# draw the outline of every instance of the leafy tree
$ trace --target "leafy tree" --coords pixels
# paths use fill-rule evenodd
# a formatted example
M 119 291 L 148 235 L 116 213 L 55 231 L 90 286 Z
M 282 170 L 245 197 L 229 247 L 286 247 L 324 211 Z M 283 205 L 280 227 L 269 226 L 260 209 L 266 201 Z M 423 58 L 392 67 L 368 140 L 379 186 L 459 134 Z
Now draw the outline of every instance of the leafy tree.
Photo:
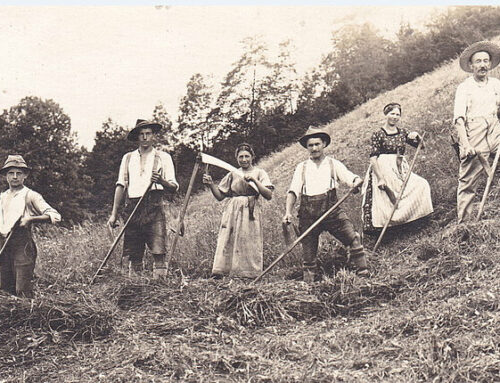
M 60 211 L 67 223 L 81 221 L 85 215 L 84 205 L 88 202 L 88 191 L 91 180 L 83 174 L 81 165 L 87 152 L 76 145 L 76 135 L 72 133 L 70 119 L 58 104 L 51 100 L 43 100 L 37 97 L 30 96 L 22 99 L 18 104 L 3 112 L 0 118 L 0 152 L 4 160 L 7 154 L 21 154 L 33 170 L 27 181 L 27 185 L 40 192 L 53 207 Z
M 267 46 L 256 37 L 243 39 L 244 50 L 243 54 L 237 62 L 233 64 L 231 71 L 226 75 L 221 85 L 221 91 L 217 99 L 218 120 L 220 124 L 219 128 L 224 130 L 223 134 L 226 135 L 234 131 L 239 131 L 247 138 L 262 109 L 261 103 L 263 99 L 262 94 L 264 90 L 262 86 L 263 79 L 268 75 L 271 66 L 266 56 Z
M 91 192 L 93 196 L 93 202 L 89 209 L 96 211 L 101 210 L 108 207 L 112 204 L 116 182 L 121 161 L 124 154 L 134 149 L 138 146 L 126 139 L 128 130 L 109 119 L 102 124 L 102 129 L 96 132 L 95 144 L 92 150 L 88 155 L 85 162 L 85 171 L 92 180 L 92 185 Z
M 426 32 L 420 32 L 412 28 L 408 23 L 402 24 L 397 35 L 397 41 L 394 46 L 387 65 L 387 70 L 391 77 L 392 87 L 408 82 L 419 76 L 436 68 L 445 61 L 456 57 L 465 47 L 474 42 L 495 36 L 500 33 L 500 7 L 451 7 L 447 11 L 436 16 L 430 21 Z
M 263 110 L 267 112 L 279 109 L 285 113 L 290 114 L 294 112 L 296 108 L 299 86 L 297 72 L 295 66 L 296 65 L 292 57 L 293 44 L 291 40 L 285 40 L 279 44 L 279 54 L 276 61 L 271 64 L 271 71 L 264 79 L 262 85 L 262 98 L 261 105 Z
M 191 77 L 187 85 L 187 93 L 181 100 L 179 111 L 178 124 L 178 133 L 180 142 L 185 145 L 190 147 L 202 149 L 211 146 L 211 141 L 213 137 L 210 121 L 212 114 L 212 91 L 201 74 L 197 73 Z
M 159 103 L 154 109 L 153 112 L 152 121 L 161 124 L 162 128 L 158 135 L 159 140 L 158 141 L 159 146 L 166 148 L 169 150 L 173 150 L 178 143 L 179 142 L 177 136 L 178 133 L 176 129 L 173 128 L 172 122 L 163 104 Z
M 374 97 L 382 91 L 390 87 L 390 82 L 386 68 L 389 55 L 393 44 L 379 35 L 372 25 L 366 23 L 361 25 L 350 25 L 346 26 L 336 33 L 333 38 L 333 50 L 323 59 L 322 67 L 326 69 L 326 82 L 333 91 L 341 82 L 344 89 L 349 89 L 350 97 L 355 98 L 347 104 L 358 105 Z

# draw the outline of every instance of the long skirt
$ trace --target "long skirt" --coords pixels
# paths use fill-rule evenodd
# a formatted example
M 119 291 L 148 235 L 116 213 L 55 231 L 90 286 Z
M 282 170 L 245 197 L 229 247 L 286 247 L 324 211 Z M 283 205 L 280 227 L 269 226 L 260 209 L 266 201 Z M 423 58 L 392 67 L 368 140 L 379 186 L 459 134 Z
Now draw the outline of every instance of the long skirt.
M 250 220 L 248 203 L 250 199 L 246 196 L 237 196 L 229 199 L 223 213 L 221 222 L 212 272 L 214 274 L 228 274 L 234 276 L 253 278 L 258 276 L 263 268 L 263 237 L 261 219 L 261 211 L 260 204 L 257 202 L 254 209 L 254 220 Z
M 392 218 L 389 226 L 396 226 L 413 221 L 431 214 L 433 210 L 430 187 L 427 181 L 414 173 L 411 173 L 402 197 Z M 367 232 L 376 230 L 382 228 L 386 224 L 393 209 L 393 205 L 386 191 L 381 190 L 377 187 L 378 179 L 370 164 L 363 188 L 363 229 Z M 399 167 L 396 154 L 382 154 L 377 159 L 380 170 L 384 175 L 387 186 L 392 190 L 396 197 L 398 197 L 409 169 L 406 159 L 402 156 Z

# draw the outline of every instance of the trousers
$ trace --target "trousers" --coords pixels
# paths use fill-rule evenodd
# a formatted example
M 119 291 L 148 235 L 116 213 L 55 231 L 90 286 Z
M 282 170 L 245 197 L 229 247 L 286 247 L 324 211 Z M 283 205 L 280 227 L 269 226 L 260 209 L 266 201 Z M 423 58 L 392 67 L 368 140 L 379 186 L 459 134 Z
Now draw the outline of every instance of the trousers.
M 484 170 L 479 159 L 475 156 L 474 158 L 470 159 L 465 158 L 460 160 L 458 185 L 457 192 L 457 214 L 459 223 L 467 219 L 472 213 L 472 203 L 475 197 L 480 177 Z M 467 121 L 467 129 L 471 144 L 475 148 L 478 155 L 482 155 L 487 160 L 491 153 L 497 150 L 500 139 L 500 124 L 498 119 L 475 118 Z M 476 136 L 483 137 L 479 142 Z
M 30 298 L 33 296 L 33 289 L 32 282 L 37 252 L 36 246 L 32 237 L 31 230 L 27 228 L 21 228 L 17 227 L 13 233 L 0 259 L 0 288 L 5 291 L 18 296 L 22 296 Z M 1 247 L 5 242 L 6 238 L 0 237 Z
M 123 253 L 123 257 L 129 257 L 131 264 L 142 264 L 146 244 L 153 255 L 164 255 L 166 252 L 166 219 L 163 204 L 163 191 L 150 191 L 141 204 L 125 230 L 124 236 Z M 139 199 L 134 198 L 129 200 L 124 212 L 128 217 L 131 213 Z
M 327 231 L 340 241 L 344 245 L 349 247 L 356 238 L 357 234 L 352 223 L 344 211 L 338 208 L 328 216 L 302 240 L 303 258 L 304 265 L 315 265 L 320 235 L 323 231 Z M 309 227 L 326 211 L 337 202 L 336 189 L 332 189 L 324 194 L 312 196 L 302 195 L 299 210 L 299 230 L 301 234 Z

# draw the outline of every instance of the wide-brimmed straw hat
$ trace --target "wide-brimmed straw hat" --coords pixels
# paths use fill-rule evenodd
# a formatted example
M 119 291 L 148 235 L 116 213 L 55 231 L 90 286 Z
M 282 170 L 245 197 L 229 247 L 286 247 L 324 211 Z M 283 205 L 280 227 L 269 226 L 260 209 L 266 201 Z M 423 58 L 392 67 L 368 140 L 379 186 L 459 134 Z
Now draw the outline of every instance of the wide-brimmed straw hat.
M 21 155 L 8 155 L 8 156 L 4 165 L 0 170 L 0 174 L 4 174 L 11 168 L 18 168 L 22 169 L 31 170 L 31 168 L 27 166 L 27 165 L 24 159 Z
M 307 140 L 310 138 L 320 138 L 325 141 L 325 147 L 329 145 L 331 141 L 331 137 L 330 136 L 327 132 L 322 129 L 313 126 L 309 126 L 309 127 L 304 135 L 299 139 L 299 143 L 305 148 L 307 148 Z
M 162 125 L 158 123 L 154 123 L 146 120 L 141 119 L 137 119 L 136 126 L 128 133 L 127 138 L 128 140 L 133 141 L 137 141 L 140 130 L 140 129 L 145 128 L 151 128 L 153 132 L 153 133 L 157 133 L 161 130 L 162 126 Z
M 500 62 L 500 46 L 492 42 L 486 41 L 480 41 L 471 45 L 464 50 L 460 56 L 459 60 L 460 66 L 464 71 L 471 73 L 470 63 L 473 55 L 478 52 L 488 52 L 490 56 L 491 64 L 491 69 L 495 68 Z

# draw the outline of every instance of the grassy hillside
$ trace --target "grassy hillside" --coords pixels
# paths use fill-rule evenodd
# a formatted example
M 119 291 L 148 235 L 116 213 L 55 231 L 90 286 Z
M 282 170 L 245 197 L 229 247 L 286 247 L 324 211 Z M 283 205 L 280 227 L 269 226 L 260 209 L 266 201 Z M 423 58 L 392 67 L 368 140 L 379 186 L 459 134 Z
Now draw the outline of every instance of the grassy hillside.
M 346 164 L 348 168 L 360 175 L 364 176 L 369 164 L 370 138 L 373 132 L 380 128 L 386 119 L 381 110 L 387 103 L 395 101 L 402 105 L 402 127 L 421 132 L 427 132 L 425 149 L 416 163 L 415 172 L 428 180 L 431 186 L 433 201 L 435 207 L 434 222 L 445 219 L 448 213 L 456 208 L 455 198 L 458 168 L 458 161 L 451 147 L 450 134 L 454 133 L 452 126 L 454 92 L 458 84 L 468 75 L 459 69 L 458 63 L 454 61 L 429 74 L 381 95 L 327 126 L 332 136 L 332 143 L 327 151 Z M 265 259 L 267 263 L 283 250 L 281 227 L 281 219 L 285 209 L 286 190 L 289 186 L 296 164 L 307 158 L 307 152 L 298 143 L 261 161 L 258 165 L 264 168 L 269 174 L 276 187 L 272 201 L 264 203 L 266 217 L 264 221 L 265 231 Z M 208 270 L 215 248 L 219 222 L 223 204 L 216 201 L 208 192 L 195 197 L 191 202 L 189 214 L 186 220 L 187 230 L 187 238 L 181 241 L 180 252 L 174 256 L 182 259 L 182 263 L 189 262 L 194 256 L 195 260 L 193 267 Z M 357 227 L 361 230 L 360 214 L 361 198 L 359 195 L 345 202 L 344 208 Z M 411 148 L 406 152 L 409 163 L 414 152 Z M 491 210 L 486 208 L 486 216 L 491 215 Z M 498 77 L 498 69 L 493 71 L 493 75 Z
M 281 277 L 300 265 L 298 252 L 288 257 L 268 279 L 253 287 L 240 280 L 207 281 L 215 246 L 222 204 L 205 192 L 192 199 L 186 221 L 187 236 L 179 241 L 179 250 L 174 256 L 175 276 L 163 283 L 129 280 L 118 276 L 119 256 L 114 256 L 110 268 L 97 285 L 89 288 L 86 284 L 109 245 L 101 223 L 89 223 L 72 230 L 55 229 L 42 237 L 38 235 L 39 252 L 37 294 L 33 303 L 0 294 L 0 382 L 169 382 L 332 382 L 487 382 L 498 381 L 500 374 L 500 290 L 499 277 L 500 229 L 497 224 L 499 203 L 497 181 L 481 223 L 465 225 L 446 224 L 446 218 L 454 214 L 457 162 L 451 149 L 449 136 L 454 92 L 457 85 L 466 76 L 453 61 L 430 74 L 378 97 L 328 126 L 333 138 L 330 151 L 360 176 L 367 170 L 370 135 L 383 124 L 382 107 L 395 100 L 403 105 L 403 127 L 427 132 L 427 146 L 417 163 L 416 172 L 427 178 L 431 185 L 436 214 L 418 228 L 410 227 L 393 232 L 377 254 L 370 254 L 371 278 L 363 280 L 342 267 L 342 253 L 328 236 L 324 236 L 321 257 L 326 277 L 320 282 L 309 285 Z M 265 203 L 265 258 L 266 264 L 284 249 L 280 226 L 286 192 L 296 163 L 306 158 L 306 152 L 297 143 L 258 164 L 267 170 L 276 186 L 273 200 Z M 359 227 L 360 200 L 359 195 L 346 203 L 345 209 Z M 366 238 L 367 247 L 372 248 L 374 240 Z

